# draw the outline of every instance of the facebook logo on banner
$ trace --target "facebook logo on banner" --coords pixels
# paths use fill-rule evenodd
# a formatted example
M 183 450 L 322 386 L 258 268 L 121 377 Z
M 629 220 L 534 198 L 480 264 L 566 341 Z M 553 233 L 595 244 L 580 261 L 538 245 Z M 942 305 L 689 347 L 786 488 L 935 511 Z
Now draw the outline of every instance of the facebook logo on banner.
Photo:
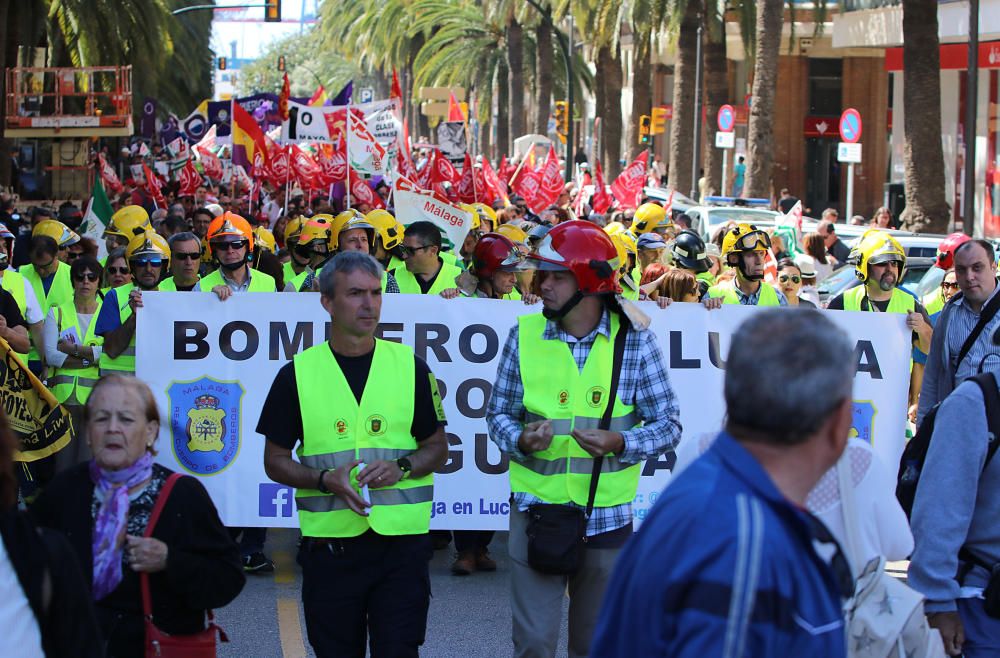
M 284 485 L 273 483 L 260 483 L 259 488 L 259 517 L 291 517 L 293 512 L 293 502 L 294 498 L 292 488 Z

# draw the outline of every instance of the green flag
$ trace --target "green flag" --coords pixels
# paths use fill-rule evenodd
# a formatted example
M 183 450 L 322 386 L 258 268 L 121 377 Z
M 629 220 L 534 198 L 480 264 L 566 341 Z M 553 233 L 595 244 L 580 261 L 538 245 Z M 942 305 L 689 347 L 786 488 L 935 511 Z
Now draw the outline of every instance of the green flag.
M 95 241 L 98 247 L 98 258 L 102 261 L 107 256 L 107 252 L 103 236 L 105 228 L 110 221 L 113 214 L 113 210 L 99 178 L 95 177 L 92 193 L 85 216 L 80 227 L 80 234 Z

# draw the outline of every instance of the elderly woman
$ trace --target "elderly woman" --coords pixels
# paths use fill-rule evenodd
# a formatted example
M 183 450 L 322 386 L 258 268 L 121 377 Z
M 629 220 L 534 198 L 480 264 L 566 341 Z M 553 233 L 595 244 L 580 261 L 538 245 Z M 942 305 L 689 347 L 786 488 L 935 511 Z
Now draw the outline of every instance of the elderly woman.
M 40 525 L 61 531 L 68 539 L 85 571 L 110 656 L 142 656 L 145 645 L 139 573 L 149 573 L 153 622 L 163 632 L 178 635 L 193 634 L 205 629 L 205 610 L 226 605 L 240 593 L 245 581 L 238 548 L 220 521 L 216 509 L 201 483 L 194 477 L 180 478 L 164 505 L 163 512 L 150 537 L 143 537 L 151 512 L 171 471 L 153 462 L 161 418 L 149 387 L 135 377 L 111 375 L 101 378 L 91 392 L 84 410 L 87 440 L 94 458 L 56 476 L 32 505 L 31 512 Z
M 106 260 L 104 272 L 104 286 L 101 292 L 105 294 L 110 290 L 127 284 L 132 283 L 132 276 L 127 264 L 124 248 L 117 248 L 110 252 Z

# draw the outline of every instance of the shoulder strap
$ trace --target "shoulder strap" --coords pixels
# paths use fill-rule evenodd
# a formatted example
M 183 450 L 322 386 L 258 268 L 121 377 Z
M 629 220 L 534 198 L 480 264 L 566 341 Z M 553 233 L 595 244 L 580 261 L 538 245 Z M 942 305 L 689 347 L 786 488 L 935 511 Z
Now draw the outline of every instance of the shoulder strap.
M 994 317 L 1000 308 L 1000 294 L 995 294 L 988 304 L 983 308 L 978 322 L 962 346 L 955 364 L 960 364 L 971 350 L 976 341 L 987 325 Z
M 613 413 L 621 372 L 626 339 L 630 323 L 628 319 L 622 316 L 619 325 L 619 329 L 615 337 L 612 366 L 612 374 L 607 405 L 599 425 L 599 429 L 606 430 L 610 427 L 611 419 Z M 594 461 L 590 483 L 586 513 L 588 520 L 592 513 L 604 457 L 599 455 Z
M 979 386 L 983 393 L 987 418 L 988 434 L 988 447 L 983 469 L 987 467 L 1000 446 L 1000 393 L 995 375 L 991 372 L 979 374 L 972 378 Z
M 158 496 L 153 508 L 144 533 L 144 537 L 151 537 L 153 529 L 157 523 L 163 508 L 175 484 L 182 476 L 180 473 L 172 473 L 165 482 Z M 140 576 L 141 593 L 144 617 L 148 620 L 152 618 L 152 607 L 148 573 L 141 571 Z

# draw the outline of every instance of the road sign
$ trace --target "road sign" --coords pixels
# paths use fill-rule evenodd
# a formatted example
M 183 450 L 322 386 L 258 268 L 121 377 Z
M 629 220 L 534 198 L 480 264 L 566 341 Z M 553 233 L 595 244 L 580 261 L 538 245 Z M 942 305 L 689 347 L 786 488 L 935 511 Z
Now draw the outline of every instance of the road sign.
M 359 91 L 359 103 L 369 103 L 374 101 L 374 88 L 360 88 Z
M 715 147 L 725 149 L 730 149 L 735 147 L 735 134 L 732 132 L 724 132 L 720 131 L 716 133 Z
M 752 95 L 750 94 L 746 94 L 748 95 L 745 95 L 744 103 L 746 108 L 748 109 L 752 107 Z
M 862 120 L 858 110 L 851 108 L 847 108 L 842 114 L 839 123 L 839 130 L 842 142 L 855 143 L 859 142 L 862 132 Z
M 839 142 L 837 156 L 839 162 L 854 164 L 862 162 L 862 144 L 858 143 Z
M 725 133 L 730 133 L 733 131 L 735 123 L 735 114 L 734 109 L 731 105 L 725 104 L 720 107 L 717 116 L 717 123 L 719 130 Z

